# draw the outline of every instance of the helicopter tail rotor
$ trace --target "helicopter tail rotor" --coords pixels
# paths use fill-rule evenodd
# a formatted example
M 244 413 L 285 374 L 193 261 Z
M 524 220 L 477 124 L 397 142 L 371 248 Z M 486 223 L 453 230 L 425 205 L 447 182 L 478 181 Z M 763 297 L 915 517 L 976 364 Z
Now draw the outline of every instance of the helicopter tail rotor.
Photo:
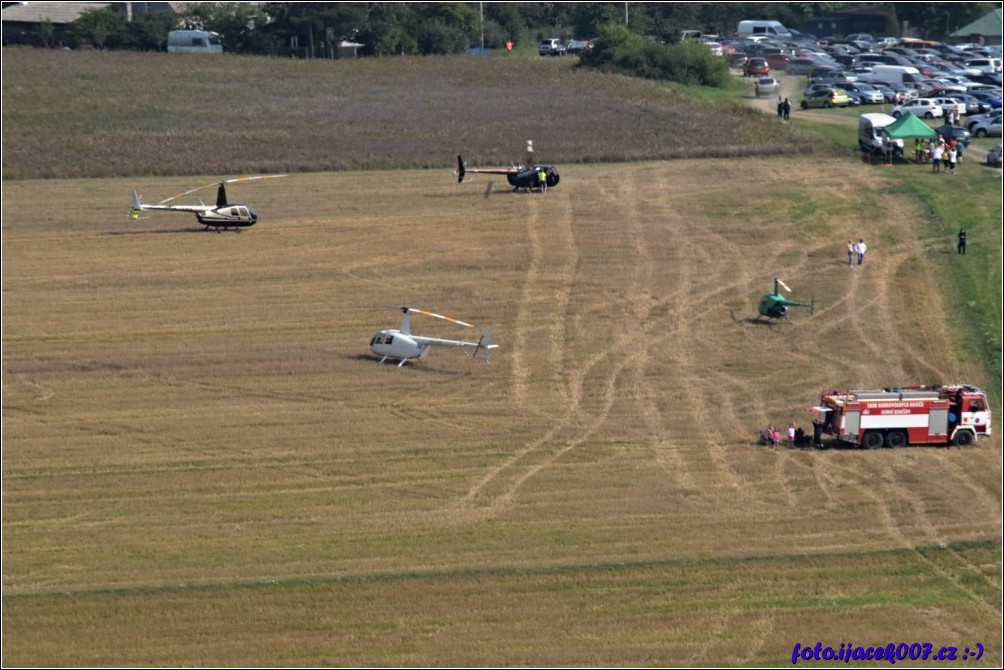
M 129 216 L 134 219 L 139 219 L 142 209 L 141 198 L 135 189 L 132 192 L 132 206 L 129 212 Z
M 490 351 L 493 349 L 498 348 L 499 345 L 493 344 L 491 342 L 491 327 L 487 328 L 479 339 L 471 356 L 476 357 L 481 353 L 485 361 L 489 360 Z

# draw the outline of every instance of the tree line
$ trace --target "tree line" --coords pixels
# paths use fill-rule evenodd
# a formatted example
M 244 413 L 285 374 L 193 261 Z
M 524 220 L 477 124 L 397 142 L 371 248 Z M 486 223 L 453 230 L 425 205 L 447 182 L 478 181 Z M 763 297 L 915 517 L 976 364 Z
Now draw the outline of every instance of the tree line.
M 815 2 L 758 3 L 748 2 L 697 3 L 427 2 L 322 2 L 318 3 L 272 2 L 256 3 L 224 2 L 216 3 L 193 3 L 180 14 L 145 12 L 128 21 L 118 2 L 107 8 L 88 10 L 70 26 L 66 38 L 73 46 L 88 44 L 98 48 L 164 50 L 168 31 L 177 28 L 202 29 L 220 33 L 226 52 L 314 57 L 336 56 L 339 42 L 350 41 L 361 45 L 357 53 L 374 56 L 397 55 L 454 54 L 473 46 L 500 48 L 509 40 L 535 43 L 544 37 L 593 38 L 600 35 L 602 26 L 619 25 L 632 34 L 666 44 L 678 43 L 681 30 L 697 30 L 711 34 L 730 34 L 742 19 L 775 19 L 792 28 L 803 24 L 804 20 L 859 6 L 875 6 L 875 3 Z M 943 39 L 947 34 L 996 8 L 995 2 L 879 3 L 890 11 L 890 32 L 905 21 L 925 39 Z M 43 24 L 41 41 L 46 41 L 46 28 Z

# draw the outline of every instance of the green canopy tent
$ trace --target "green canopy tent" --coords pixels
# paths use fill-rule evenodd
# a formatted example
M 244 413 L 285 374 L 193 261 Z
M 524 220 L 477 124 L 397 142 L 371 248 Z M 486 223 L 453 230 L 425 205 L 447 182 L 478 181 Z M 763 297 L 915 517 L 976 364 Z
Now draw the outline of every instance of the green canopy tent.
M 929 139 L 937 136 L 936 132 L 922 120 L 911 112 L 907 111 L 898 119 L 894 122 L 884 127 L 884 131 L 891 139 L 898 140 L 903 140 L 915 138 Z M 887 152 L 886 158 L 887 164 L 891 164 L 892 160 L 892 154 Z
M 894 139 L 901 139 L 916 138 L 931 139 L 936 137 L 937 133 L 921 119 L 916 116 L 911 112 L 906 111 L 898 120 L 891 124 L 887 125 L 884 129 L 888 136 Z

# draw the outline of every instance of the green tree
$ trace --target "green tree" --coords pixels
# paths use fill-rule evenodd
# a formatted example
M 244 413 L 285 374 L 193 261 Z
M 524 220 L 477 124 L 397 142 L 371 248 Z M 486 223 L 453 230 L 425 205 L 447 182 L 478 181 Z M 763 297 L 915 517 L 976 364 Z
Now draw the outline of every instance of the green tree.
M 69 35 L 80 44 L 89 44 L 99 49 L 119 47 L 127 41 L 128 28 L 125 19 L 118 13 L 108 8 L 86 9 L 69 27 Z
M 506 39 L 511 39 L 515 42 L 522 40 L 524 36 L 526 25 L 518 10 L 517 3 L 492 2 L 485 5 L 486 32 L 486 43 L 487 41 L 487 25 L 489 21 L 497 25 L 501 38 L 500 44 L 493 41 L 493 46 L 499 46 L 504 43 Z
M 171 12 L 146 12 L 135 17 L 128 27 L 129 44 L 134 48 L 146 51 L 161 51 L 165 49 L 168 33 L 175 28 L 178 22 L 176 17 Z
M 645 39 L 633 33 L 621 24 L 606 24 L 599 29 L 592 51 L 582 55 L 579 65 L 633 76 L 692 84 L 721 87 L 725 85 L 729 77 L 728 66 L 724 59 L 714 56 L 703 44 L 685 43 L 668 45 Z
M 368 8 L 364 26 L 357 36 L 357 40 L 364 44 L 363 53 L 367 55 L 413 54 L 418 52 L 417 41 L 407 28 L 410 12 L 409 5 L 402 3 L 374 3 Z

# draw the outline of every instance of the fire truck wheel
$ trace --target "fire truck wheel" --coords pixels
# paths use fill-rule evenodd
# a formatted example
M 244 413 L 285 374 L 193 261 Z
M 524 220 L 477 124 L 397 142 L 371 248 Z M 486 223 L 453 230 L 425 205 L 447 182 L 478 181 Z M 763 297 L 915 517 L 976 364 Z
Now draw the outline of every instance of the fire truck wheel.
M 890 448 L 899 448 L 907 445 L 908 441 L 906 433 L 902 431 L 891 431 L 886 437 L 886 446 Z
M 881 432 L 871 431 L 864 434 L 862 441 L 862 446 L 867 449 L 874 449 L 883 446 L 884 438 Z
M 959 430 L 955 435 L 952 442 L 957 446 L 968 446 L 972 444 L 973 440 L 973 434 L 968 430 Z

